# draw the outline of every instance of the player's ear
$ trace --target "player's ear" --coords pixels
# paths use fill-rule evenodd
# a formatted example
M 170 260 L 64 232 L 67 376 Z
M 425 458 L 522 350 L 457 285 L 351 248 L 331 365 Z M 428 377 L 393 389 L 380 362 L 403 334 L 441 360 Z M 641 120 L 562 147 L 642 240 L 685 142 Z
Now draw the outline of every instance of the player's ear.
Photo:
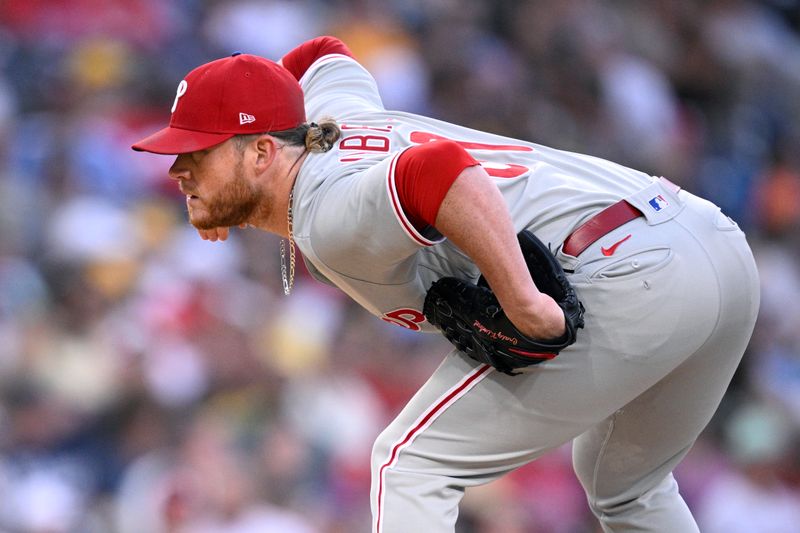
M 259 135 L 254 141 L 252 145 L 255 151 L 256 158 L 255 163 L 258 171 L 260 172 L 269 167 L 277 155 L 280 146 L 277 140 L 270 135 L 266 134 Z

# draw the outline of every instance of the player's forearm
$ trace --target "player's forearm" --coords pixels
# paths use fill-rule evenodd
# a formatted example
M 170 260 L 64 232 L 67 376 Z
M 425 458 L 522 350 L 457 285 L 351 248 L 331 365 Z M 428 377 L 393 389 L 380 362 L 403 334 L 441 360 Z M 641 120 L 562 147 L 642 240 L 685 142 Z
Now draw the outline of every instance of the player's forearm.
M 544 338 L 559 337 L 564 331 L 564 319 L 562 311 L 550 297 L 538 291 L 531 278 L 518 244 L 515 232 L 504 199 L 491 179 L 480 166 L 472 166 L 463 170 L 450 188 L 439 209 L 436 219 L 436 228 L 474 261 L 488 282 L 510 320 L 524 333 L 533 337 Z

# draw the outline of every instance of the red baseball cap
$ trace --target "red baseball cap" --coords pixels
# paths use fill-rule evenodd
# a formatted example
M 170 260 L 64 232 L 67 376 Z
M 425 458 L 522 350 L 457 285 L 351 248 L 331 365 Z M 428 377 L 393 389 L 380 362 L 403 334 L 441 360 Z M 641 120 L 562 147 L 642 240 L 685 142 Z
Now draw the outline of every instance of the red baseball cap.
M 231 56 L 207 63 L 192 70 L 179 84 L 173 105 L 169 126 L 134 144 L 132 149 L 160 154 L 181 154 L 209 148 L 236 135 L 280 131 L 292 129 L 306 122 L 303 92 L 298 82 L 290 72 L 277 63 L 255 55 L 236 53 Z

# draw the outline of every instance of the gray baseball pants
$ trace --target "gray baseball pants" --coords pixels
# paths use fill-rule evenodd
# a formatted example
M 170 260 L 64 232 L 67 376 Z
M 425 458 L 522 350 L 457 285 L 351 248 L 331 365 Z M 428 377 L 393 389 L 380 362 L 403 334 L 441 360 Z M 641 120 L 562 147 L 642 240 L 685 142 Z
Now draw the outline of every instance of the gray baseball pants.
M 377 440 L 373 449 L 371 501 L 374 533 L 452 532 L 465 488 L 486 483 L 572 440 L 574 469 L 586 493 L 589 505 L 605 532 L 686 532 L 699 531 L 671 473 L 712 417 L 738 365 L 752 333 L 759 305 L 759 285 L 754 260 L 741 230 L 712 204 L 685 192 L 658 191 L 668 200 L 670 212 L 631 221 L 600 239 L 577 258 L 561 257 L 575 268 L 570 278 L 586 308 L 586 329 L 579 330 L 578 341 L 552 361 L 526 369 L 523 375 L 507 376 L 456 352 L 451 353 Z M 609 258 L 599 250 L 631 235 Z

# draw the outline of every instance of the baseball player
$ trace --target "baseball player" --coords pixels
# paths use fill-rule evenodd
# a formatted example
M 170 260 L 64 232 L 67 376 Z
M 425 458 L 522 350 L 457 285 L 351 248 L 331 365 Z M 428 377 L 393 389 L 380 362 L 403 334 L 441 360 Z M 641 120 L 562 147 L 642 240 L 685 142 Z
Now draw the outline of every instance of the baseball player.
M 714 205 L 658 178 L 606 161 L 384 108 L 374 80 L 339 39 L 323 36 L 300 45 L 276 63 L 256 56 L 238 54 L 197 67 L 178 86 L 169 126 L 134 145 L 134 149 L 177 156 L 169 172 L 186 195 L 190 221 L 206 240 L 225 240 L 230 227 L 246 224 L 283 236 L 288 245 L 282 250 L 284 289 L 292 290 L 295 243 L 313 276 L 338 287 L 376 317 L 412 331 L 442 331 L 456 347 L 377 440 L 373 448 L 371 501 L 374 532 L 452 532 L 464 489 L 493 480 L 571 440 L 574 468 L 603 531 L 698 531 L 671 473 L 713 415 L 749 341 L 760 302 L 756 268 L 742 231 Z

